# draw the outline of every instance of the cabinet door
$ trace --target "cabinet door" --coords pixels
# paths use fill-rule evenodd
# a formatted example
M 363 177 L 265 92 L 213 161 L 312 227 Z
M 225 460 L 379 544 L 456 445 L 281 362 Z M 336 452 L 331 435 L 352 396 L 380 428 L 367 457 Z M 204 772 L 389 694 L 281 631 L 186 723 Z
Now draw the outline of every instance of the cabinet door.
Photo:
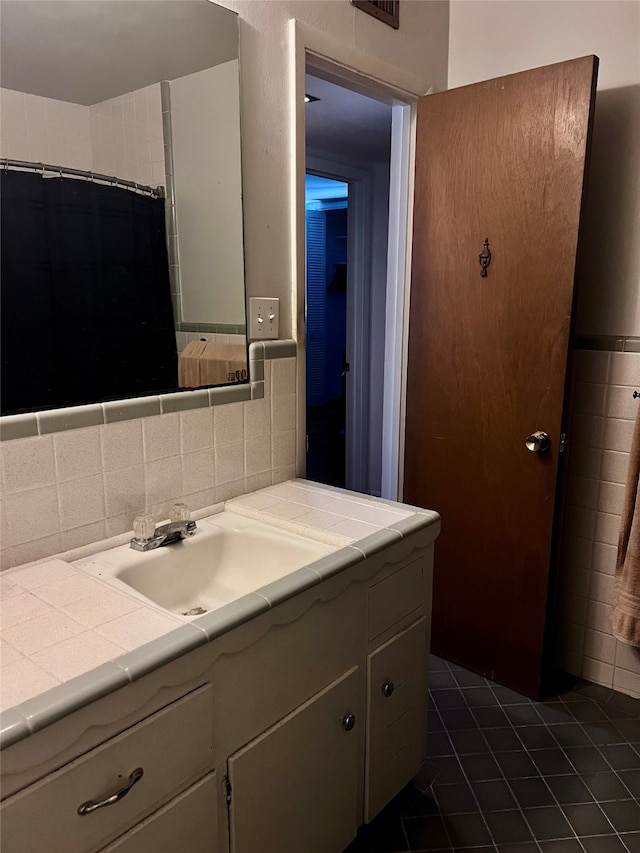
M 426 708 L 427 680 L 427 621 L 424 617 L 409 628 L 395 636 L 368 656 L 367 718 L 367 750 L 365 796 L 365 821 L 370 821 L 420 769 L 422 763 Z
M 204 778 L 102 851 L 102 853 L 181 853 L 215 853 L 217 841 L 216 800 L 216 780 L 215 773 L 210 773 Z
M 359 709 L 358 700 L 359 673 L 356 666 L 229 758 L 228 770 L 231 787 L 230 821 L 231 853 L 302 853 L 335 853 L 345 847 L 355 836 L 358 824 L 357 805 L 359 743 L 364 720 L 357 719 L 352 729 L 345 721 L 347 715 L 355 715 Z

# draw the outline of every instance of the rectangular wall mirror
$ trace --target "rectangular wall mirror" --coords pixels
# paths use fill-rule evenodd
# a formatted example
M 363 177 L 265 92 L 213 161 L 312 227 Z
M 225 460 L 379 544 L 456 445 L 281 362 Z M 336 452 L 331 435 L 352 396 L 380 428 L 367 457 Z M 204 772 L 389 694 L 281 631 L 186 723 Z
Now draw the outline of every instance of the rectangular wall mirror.
M 2 0 L 0 7 L 0 147 L 2 191 L 2 415 L 248 381 L 247 368 L 240 143 L 238 15 L 204 0 Z

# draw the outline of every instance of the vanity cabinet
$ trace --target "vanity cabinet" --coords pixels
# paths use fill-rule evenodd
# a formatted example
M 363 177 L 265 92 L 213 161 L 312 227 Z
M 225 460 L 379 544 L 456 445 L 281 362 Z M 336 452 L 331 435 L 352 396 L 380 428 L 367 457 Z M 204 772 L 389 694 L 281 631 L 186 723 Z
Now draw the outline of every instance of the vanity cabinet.
M 212 712 L 212 687 L 207 685 L 176 701 L 2 802 L 1 812 L 3 853 L 58 853 L 86 853 L 99 850 L 115 837 L 135 826 L 213 768 L 213 735 L 210 723 Z M 193 800 L 186 797 L 174 814 L 189 820 Z M 206 821 L 208 834 L 216 835 L 215 812 L 211 807 Z M 98 806 L 128 787 L 128 791 L 119 800 Z M 180 826 L 176 823 L 174 831 L 179 833 L 188 829 L 187 822 Z M 127 849 L 136 850 L 145 849 L 133 841 Z M 153 831 L 141 828 L 140 838 Z
M 213 853 L 216 849 L 218 832 L 215 807 L 216 793 L 216 777 L 214 773 L 210 773 L 175 799 L 102 850 L 101 853 L 155 853 L 160 850 L 164 853 Z
M 365 801 L 365 821 L 370 822 L 396 793 L 419 772 L 423 759 L 426 707 L 425 677 L 427 670 L 427 621 L 424 616 L 415 623 L 386 642 L 367 657 L 367 735 Z
M 231 853 L 255 853 L 258 838 L 260 853 L 324 853 L 343 850 L 355 836 L 357 827 L 358 754 L 358 728 L 365 725 L 354 713 L 359 705 L 357 669 L 353 669 L 331 684 L 295 711 L 230 757 L 228 762 L 230 839 Z
M 156 853 L 159 849 L 171 853 L 339 853 L 352 841 L 360 824 L 370 821 L 419 770 L 424 755 L 433 542 L 434 530 L 421 530 L 281 601 L 277 605 L 168 662 L 130 684 L 65 717 L 3 752 L 2 853 Z M 98 802 L 122 788 L 139 766 L 144 775 L 120 801 L 80 816 L 77 807 L 88 801 Z

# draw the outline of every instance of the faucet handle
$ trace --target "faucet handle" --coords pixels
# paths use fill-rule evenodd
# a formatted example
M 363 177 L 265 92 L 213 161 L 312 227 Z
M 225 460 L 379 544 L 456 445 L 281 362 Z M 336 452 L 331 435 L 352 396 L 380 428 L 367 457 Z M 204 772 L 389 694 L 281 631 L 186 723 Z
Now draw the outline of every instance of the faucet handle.
M 169 518 L 171 522 L 190 521 L 191 514 L 187 505 L 183 502 L 176 502 L 171 508 L 169 514 Z
M 134 539 L 141 541 L 146 541 L 154 537 L 156 527 L 154 518 L 150 513 L 143 512 L 134 518 L 133 527 Z

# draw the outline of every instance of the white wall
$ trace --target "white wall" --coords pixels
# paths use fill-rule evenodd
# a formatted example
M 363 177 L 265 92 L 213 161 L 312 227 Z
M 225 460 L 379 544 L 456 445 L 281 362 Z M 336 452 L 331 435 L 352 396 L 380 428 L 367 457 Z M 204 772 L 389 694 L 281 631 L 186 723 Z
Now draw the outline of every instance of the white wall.
M 599 89 L 608 89 L 639 83 L 639 3 L 626 0 L 452 0 L 450 9 L 449 68 L 449 88 L 592 53 L 600 57 Z
M 170 85 L 174 176 L 183 321 L 243 325 L 245 320 L 242 203 L 238 61 L 234 60 L 172 81 Z
M 280 336 L 290 336 L 292 332 L 292 233 L 290 215 L 291 169 L 291 132 L 289 113 L 288 20 L 294 18 L 321 31 L 341 44 L 370 54 L 379 67 L 382 80 L 386 64 L 396 65 L 426 78 L 430 87 L 445 89 L 448 40 L 448 1 L 406 2 L 401 5 L 399 30 L 394 30 L 358 10 L 345 0 L 219 0 L 219 4 L 238 12 L 240 20 L 241 109 L 243 142 L 243 174 L 246 282 L 248 296 L 267 294 L 281 297 Z
M 577 326 L 578 334 L 640 335 L 640 195 L 640 3 L 621 0 L 452 0 L 450 13 L 449 88 L 588 54 L 597 54 L 600 60 L 588 202 L 585 218 L 586 251 L 578 301 Z

